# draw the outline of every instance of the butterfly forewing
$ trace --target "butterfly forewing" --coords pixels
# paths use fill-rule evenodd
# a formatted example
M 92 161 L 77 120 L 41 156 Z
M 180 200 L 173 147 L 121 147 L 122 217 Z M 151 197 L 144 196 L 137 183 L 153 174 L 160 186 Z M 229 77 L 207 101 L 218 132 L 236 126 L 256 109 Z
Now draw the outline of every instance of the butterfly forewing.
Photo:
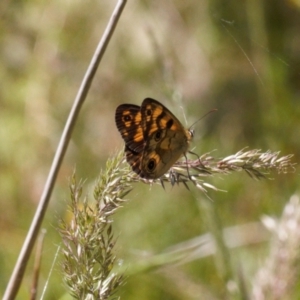
M 115 119 L 116 125 L 121 135 L 124 140 L 127 147 L 135 152 L 139 153 L 139 152 L 143 151 L 144 143 L 143 131 L 141 127 L 141 114 L 140 107 L 136 105 L 130 104 L 123 104 L 118 106 L 116 110 Z
M 144 134 L 144 138 L 146 141 L 149 136 L 158 130 L 163 129 L 169 129 L 175 131 L 181 130 L 185 130 L 180 121 L 164 106 L 158 101 L 151 98 L 147 98 L 142 102 L 141 109 L 142 119 L 142 123 Z

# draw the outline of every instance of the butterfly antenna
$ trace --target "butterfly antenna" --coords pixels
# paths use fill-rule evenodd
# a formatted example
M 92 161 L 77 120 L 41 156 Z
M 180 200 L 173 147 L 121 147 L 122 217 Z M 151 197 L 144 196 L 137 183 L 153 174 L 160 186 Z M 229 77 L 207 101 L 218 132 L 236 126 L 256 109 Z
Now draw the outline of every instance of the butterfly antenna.
M 213 109 L 211 110 L 204 115 L 193 123 L 189 128 L 190 131 L 192 127 L 198 122 L 208 115 L 212 113 L 217 111 L 217 109 Z

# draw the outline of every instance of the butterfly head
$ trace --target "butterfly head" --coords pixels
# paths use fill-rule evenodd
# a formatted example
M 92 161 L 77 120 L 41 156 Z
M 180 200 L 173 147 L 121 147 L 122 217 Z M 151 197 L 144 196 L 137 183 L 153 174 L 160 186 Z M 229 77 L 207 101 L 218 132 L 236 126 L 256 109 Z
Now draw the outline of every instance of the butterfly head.
M 188 129 L 188 133 L 189 132 L 191 138 L 193 138 L 195 133 L 195 130 L 193 129 Z

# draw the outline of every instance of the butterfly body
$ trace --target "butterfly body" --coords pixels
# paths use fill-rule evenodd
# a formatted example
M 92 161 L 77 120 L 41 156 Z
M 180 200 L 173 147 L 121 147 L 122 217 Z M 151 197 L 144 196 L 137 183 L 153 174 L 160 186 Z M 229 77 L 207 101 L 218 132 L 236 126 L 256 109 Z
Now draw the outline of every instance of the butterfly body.
M 178 119 L 163 105 L 159 102 L 150 98 L 146 98 L 142 103 L 140 107 L 132 104 L 122 104 L 116 110 L 115 120 L 118 129 L 125 142 L 125 149 L 126 159 L 133 171 L 137 173 L 140 177 L 148 179 L 155 179 L 160 177 L 166 173 L 180 157 L 188 151 L 189 143 L 192 138 L 192 132 L 184 128 Z

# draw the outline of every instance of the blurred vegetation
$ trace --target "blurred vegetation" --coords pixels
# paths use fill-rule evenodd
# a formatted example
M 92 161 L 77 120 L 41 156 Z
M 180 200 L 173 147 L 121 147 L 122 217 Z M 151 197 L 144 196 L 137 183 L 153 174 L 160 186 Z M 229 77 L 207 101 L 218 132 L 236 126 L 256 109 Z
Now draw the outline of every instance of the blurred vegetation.
M 59 218 L 69 218 L 66 208 L 69 201 L 68 179 L 76 166 L 77 177 L 86 178 L 85 193 L 90 193 L 100 171 L 107 159 L 124 146 L 114 123 L 115 108 L 123 102 L 139 104 L 145 97 L 152 97 L 162 102 L 184 122 L 183 111 L 189 125 L 214 107 L 219 111 L 197 123 L 193 151 L 199 154 L 212 151 L 215 157 L 227 156 L 244 148 L 281 151 L 282 155 L 295 154 L 294 162 L 299 161 L 300 104 L 299 100 L 300 82 L 300 9 L 298 1 L 261 1 L 257 0 L 235 1 L 128 1 L 115 33 L 110 43 L 79 119 L 59 176 L 43 227 L 48 230 L 45 236 L 39 295 L 44 286 L 58 246 L 62 242 L 57 230 Z M 0 227 L 0 295 L 4 291 L 35 211 L 62 129 L 87 66 L 115 5 L 114 1 L 54 1 L 45 2 L 29 1 L 2 1 L 0 5 L 0 51 L 1 55 L 0 66 Z M 159 186 L 150 187 L 139 183 L 129 195 L 130 201 L 114 215 L 113 229 L 117 237 L 117 255 L 130 270 L 138 263 L 173 246 L 205 234 L 208 230 L 207 216 L 199 201 L 204 195 L 192 187 L 190 192 L 182 186 L 163 189 Z M 210 192 L 213 206 L 222 228 L 256 222 L 264 215 L 280 217 L 285 205 L 294 193 L 299 193 L 297 168 L 295 174 L 271 174 L 272 180 L 255 181 L 243 173 L 211 178 L 211 183 L 227 192 Z M 212 255 L 167 268 L 143 269 L 130 276 L 120 291 L 121 299 L 202 299 L 223 299 L 228 292 Z M 246 289 L 251 290 L 252 279 L 268 256 L 270 249 L 268 241 L 230 249 L 234 271 L 243 273 Z M 62 282 L 62 266 L 58 260 L 50 279 L 45 299 L 59 299 L 65 295 L 67 289 Z M 17 299 L 28 299 L 32 278 L 32 259 Z M 297 290 L 293 290 L 287 299 L 297 299 Z

